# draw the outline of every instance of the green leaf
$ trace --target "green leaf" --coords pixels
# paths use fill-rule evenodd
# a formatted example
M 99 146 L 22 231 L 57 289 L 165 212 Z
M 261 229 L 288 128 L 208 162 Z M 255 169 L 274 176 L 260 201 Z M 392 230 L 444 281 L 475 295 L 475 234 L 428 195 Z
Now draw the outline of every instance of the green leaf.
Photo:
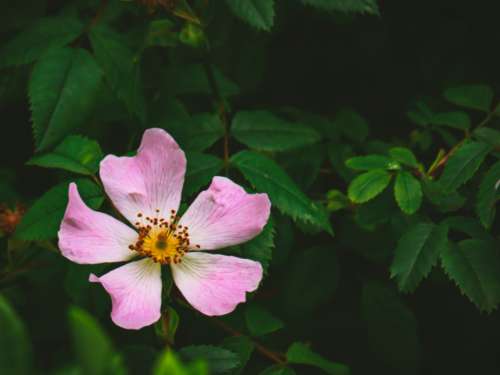
M 204 186 L 206 186 L 210 183 L 211 179 L 221 171 L 223 166 L 223 160 L 212 155 L 193 152 L 189 152 L 187 155 L 187 169 L 185 179 L 185 186 L 183 192 L 187 198 Z
M 363 319 L 369 347 L 379 360 L 391 367 L 397 374 L 417 374 L 420 348 L 417 332 L 417 321 L 411 310 L 403 304 L 398 295 L 392 290 L 378 283 L 368 283 L 363 288 L 361 300 L 361 314 Z
M 97 142 L 84 137 L 75 135 L 76 136 L 69 136 L 51 152 L 41 155 L 35 156 L 26 163 L 29 165 L 34 165 L 49 168 L 58 168 L 85 175 L 92 175 L 98 171 L 99 163 L 103 156 L 101 148 Z
M 199 151 L 203 151 L 212 146 L 216 142 L 224 136 L 224 127 L 217 115 L 202 113 L 204 114 L 198 114 L 191 117 L 189 126 L 187 128 L 187 138 L 185 144 L 186 150 Z
M 493 96 L 493 91 L 488 85 L 462 85 L 460 86 L 452 87 L 445 90 L 443 94 L 446 99 L 450 102 L 457 105 L 486 112 L 489 112 L 491 107 Z
M 498 161 L 490 168 L 484 177 L 479 187 L 476 205 L 476 211 L 479 218 L 484 227 L 490 228 L 494 220 L 496 211 L 495 206 L 499 198 L 499 194 L 500 168 L 500 161 Z
M 258 29 L 269 31 L 273 27 L 275 14 L 274 7 L 274 0 L 226 0 L 226 3 L 235 15 L 246 22 L 250 25 Z
M 385 170 L 377 169 L 362 174 L 356 177 L 350 184 L 348 190 L 348 195 L 351 200 L 356 203 L 363 203 L 372 199 L 381 193 L 388 185 L 391 179 L 391 175 L 387 172 Z
M 234 353 L 238 354 L 239 360 L 239 366 L 228 373 L 234 375 L 240 374 L 243 369 L 250 358 L 253 352 L 255 345 L 249 337 L 245 336 L 232 336 L 224 339 L 221 346 L 229 350 Z
M 445 190 L 440 182 L 441 181 L 436 181 L 425 178 L 421 181 L 422 185 L 423 191 L 427 199 L 434 205 L 438 207 L 441 212 L 446 212 L 455 211 L 461 208 L 465 204 L 466 198 L 455 191 L 450 192 Z
M 409 167 L 418 168 L 418 162 L 415 156 L 411 150 L 407 148 L 403 147 L 394 147 L 389 150 L 389 154 L 391 158 L 401 163 L 402 164 L 409 166 Z
M 265 274 L 267 273 L 269 265 L 273 255 L 274 243 L 274 237 L 275 233 L 273 221 L 271 217 L 260 234 L 251 240 L 241 245 L 242 256 L 246 258 L 254 260 L 260 262 L 262 266 Z
M 65 211 L 68 200 L 68 182 L 64 182 L 54 187 L 48 191 L 34 203 L 24 216 L 16 231 L 16 237 L 25 240 L 45 240 L 55 238 Z M 78 179 L 76 182 L 78 186 L 78 190 L 83 200 L 92 208 L 97 209 L 102 203 L 104 198 L 100 189 L 96 184 L 89 180 L 85 179 Z
M 170 350 L 166 350 L 159 358 L 155 366 L 153 371 L 153 375 L 209 375 L 208 368 L 204 362 L 198 361 L 187 366 L 182 364 L 175 354 Z
M 455 190 L 468 181 L 473 176 L 480 166 L 486 156 L 491 150 L 490 146 L 481 142 L 470 141 L 470 142 L 465 143 L 451 156 L 446 165 L 442 175 L 439 181 L 447 192 Z
M 207 345 L 201 345 L 197 346 L 190 346 L 182 348 L 179 352 L 179 355 L 187 360 L 193 360 L 202 359 L 207 363 L 211 373 L 220 373 L 228 371 L 235 368 L 240 364 L 238 355 L 226 349 L 219 347 Z
M 345 163 L 347 167 L 356 170 L 362 170 L 385 169 L 390 169 L 395 163 L 389 158 L 385 156 L 381 155 L 371 154 L 373 155 L 360 156 L 354 157 L 347 159 Z
M 466 130 L 470 128 L 470 119 L 468 114 L 464 112 L 458 111 L 451 112 L 447 112 L 439 113 L 434 114 L 431 120 L 431 124 L 450 127 L 461 130 Z
M 92 316 L 83 310 L 77 307 L 71 307 L 69 310 L 69 324 L 73 339 L 73 343 L 79 365 L 85 374 L 91 374 L 96 375 L 114 373 L 113 369 L 119 368 L 120 358 L 114 351 L 112 344 L 102 329 Z
M 399 289 L 403 292 L 410 292 L 414 291 L 420 282 L 427 276 L 437 260 L 441 251 L 446 247 L 447 241 L 448 227 L 445 225 L 436 225 L 432 223 L 418 223 L 410 228 L 400 239 L 396 248 L 394 260 L 391 266 L 391 277 L 397 279 Z
M 449 227 L 450 232 L 456 231 L 467 235 L 472 238 L 478 239 L 482 239 L 491 240 L 492 238 L 491 236 L 485 229 L 478 220 L 472 217 L 458 216 L 449 216 L 441 223 Z
M 16 65 L 28 64 L 37 60 L 50 49 L 64 47 L 79 36 L 83 32 L 84 26 L 80 21 L 74 18 L 60 17 L 55 17 L 51 18 L 42 18 L 32 26 L 19 34 L 5 45 L 0 52 L 0 68 Z
M 23 323 L 5 298 L 0 294 L 0 357 L 0 373 L 5 374 L 27 375 L 32 373 L 31 368 L 31 353 L 30 342 L 25 328 Z
M 395 198 L 398 204 L 402 211 L 409 215 L 413 214 L 418 211 L 421 205 L 422 201 L 422 190 L 421 185 L 419 180 L 415 178 L 412 174 L 406 171 L 400 171 L 397 175 L 394 187 Z
M 231 130 L 232 135 L 240 142 L 251 148 L 267 151 L 285 151 L 295 149 L 318 142 L 321 139 L 319 133 L 315 130 L 300 123 L 289 122 L 282 119 L 267 111 L 259 110 L 257 111 L 242 111 L 237 113 L 233 120 Z
M 280 365 L 274 365 L 272 366 L 267 368 L 258 375 L 296 375 L 296 373 L 292 368 L 288 367 L 284 367 Z
M 295 220 L 299 219 L 312 224 L 327 231 L 331 234 L 333 233 L 326 212 L 320 207 L 309 199 L 296 185 L 277 163 L 265 156 L 251 151 L 242 151 L 231 157 L 231 163 L 237 167 L 248 181 L 258 190 L 268 194 L 272 202 L 282 213 L 290 216 Z
M 279 319 L 277 318 L 266 309 L 256 304 L 251 303 L 246 306 L 245 311 L 245 317 L 246 325 L 249 331 L 252 336 L 262 336 L 279 330 L 284 327 L 284 323 Z
M 378 5 L 376 0 L 301 0 L 306 5 L 313 6 L 322 10 L 331 11 L 337 11 L 345 13 L 364 13 L 368 14 L 379 15 L 379 10 Z
M 94 98 L 98 91 L 101 83 L 101 71 L 91 55 L 84 49 L 61 48 L 51 50 L 40 59 L 34 67 L 29 85 L 29 96 L 32 112 L 33 128 L 37 149 L 41 151 L 50 148 L 59 142 L 70 132 L 84 124 L 94 104 Z
M 334 123 L 337 128 L 340 129 L 344 136 L 351 140 L 355 142 L 361 142 L 365 141 L 369 134 L 369 129 L 368 124 L 364 118 L 358 113 L 351 109 L 341 109 L 337 114 L 334 120 Z
M 335 251 L 331 246 L 317 246 L 297 253 L 293 258 L 291 264 L 287 270 L 287 274 L 284 285 L 287 285 L 283 294 L 286 309 L 289 313 L 298 316 L 305 315 L 331 300 L 337 288 L 340 273 L 340 269 Z M 311 285 L 322 285 L 318 288 L 311 288 Z
M 470 239 L 462 241 L 457 245 L 450 244 L 441 255 L 441 259 L 442 265 L 446 273 L 457 285 L 463 294 L 467 296 L 480 310 L 489 312 L 495 309 L 500 301 L 500 274 L 498 271 L 500 268 L 500 257 L 498 251 L 498 247 L 493 241 Z
M 321 369 L 328 374 L 333 375 L 346 375 L 350 373 L 349 367 L 343 364 L 333 362 L 326 359 L 320 355 L 312 351 L 309 346 L 303 343 L 297 342 L 291 345 L 288 350 L 286 354 L 288 362 L 294 364 L 301 364 L 313 366 Z
M 476 128 L 473 133 L 477 140 L 481 141 L 490 145 L 496 148 L 500 148 L 500 131 L 498 130 L 486 127 L 479 127 L 481 128 Z
M 142 83 L 140 64 L 140 60 L 128 47 L 120 35 L 111 29 L 104 26 L 92 27 L 89 35 L 92 46 L 97 60 L 104 72 L 107 80 L 114 91 L 120 99 L 124 101 L 128 110 L 131 114 L 136 115 L 144 124 L 146 120 L 146 107 Z

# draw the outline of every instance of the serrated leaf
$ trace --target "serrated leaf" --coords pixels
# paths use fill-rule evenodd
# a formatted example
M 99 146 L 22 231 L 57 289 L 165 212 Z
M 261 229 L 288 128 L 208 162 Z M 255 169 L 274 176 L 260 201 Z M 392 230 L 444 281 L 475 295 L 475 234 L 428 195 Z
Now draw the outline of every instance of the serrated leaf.
M 135 115 L 144 123 L 146 120 L 146 107 L 143 90 L 140 63 L 140 59 L 132 53 L 120 35 L 111 29 L 104 26 L 97 26 L 92 28 L 89 35 L 92 46 L 97 60 L 104 72 L 107 80 L 114 91 L 120 99 L 124 101 L 128 110 L 131 114 Z
M 54 17 L 50 18 L 43 18 L 8 42 L 0 52 L 0 68 L 4 68 L 9 66 L 27 64 L 34 62 L 51 49 L 63 47 L 73 41 L 83 32 L 84 26 L 78 19 L 65 17 Z
M 350 374 L 350 370 L 348 366 L 328 360 L 313 351 L 310 347 L 305 344 L 297 341 L 290 346 L 286 354 L 288 362 L 294 364 L 301 364 L 313 366 L 321 369 L 331 375 L 346 375 Z
M 320 9 L 328 11 L 337 11 L 347 13 L 363 13 L 370 14 L 379 15 L 379 10 L 378 5 L 376 0 L 301 0 L 304 4 L 313 6 Z
M 238 355 L 239 359 L 239 363 L 238 367 L 228 372 L 233 375 L 237 375 L 241 373 L 246 364 L 249 360 L 254 350 L 255 346 L 251 339 L 246 336 L 232 336 L 227 338 L 222 342 L 221 346 L 225 348 Z
M 274 0 L 226 0 L 226 3 L 235 15 L 246 22 L 250 25 L 258 29 L 269 31 L 272 27 L 274 23 L 274 18 L 275 14 L 274 9 Z
M 420 348 L 417 332 L 417 322 L 413 313 L 401 300 L 396 292 L 378 283 L 367 283 L 363 288 L 361 300 L 361 314 L 364 324 L 368 345 L 377 358 L 390 367 L 398 374 L 417 374 Z
M 335 126 L 349 139 L 355 142 L 361 142 L 365 141 L 369 134 L 369 127 L 367 121 L 358 113 L 351 109 L 347 108 L 339 111 L 336 116 L 334 120 Z
M 448 226 L 444 225 L 436 225 L 432 223 L 418 223 L 410 228 L 400 239 L 397 246 L 394 259 L 391 268 L 391 277 L 397 279 L 399 289 L 404 292 L 413 292 L 418 285 L 429 273 L 436 262 L 440 254 L 447 245 Z
M 451 191 L 455 190 L 468 181 L 473 176 L 480 166 L 486 156 L 491 150 L 491 146 L 481 142 L 470 141 L 470 142 L 465 143 L 451 156 L 446 165 L 442 175 L 439 181 L 446 191 Z
M 5 374 L 27 375 L 32 373 L 31 354 L 30 342 L 25 328 L 23 323 L 5 298 L 0 294 L 0 358 L 0 373 Z
M 98 91 L 101 83 L 101 71 L 91 55 L 85 49 L 60 48 L 51 50 L 40 59 L 34 67 L 29 85 L 29 96 L 32 112 L 33 128 L 36 144 L 39 151 L 45 150 L 53 146 L 63 139 L 67 134 L 84 124 L 94 104 L 94 98 Z
M 373 155 L 359 156 L 350 158 L 346 160 L 345 165 L 350 168 L 356 170 L 362 170 L 385 169 L 389 169 L 394 162 L 389 158 L 385 156 L 381 155 L 371 154 Z
M 476 212 L 481 222 L 486 228 L 490 228 L 494 220 L 496 211 L 495 206 L 499 198 L 500 168 L 500 160 L 491 167 L 485 175 L 480 184 L 476 202 Z
M 418 162 L 414 154 L 410 149 L 403 147 L 394 147 L 389 150 L 389 154 L 391 158 L 401 163 L 410 167 L 417 168 L 418 166 Z
M 460 289 L 480 310 L 489 312 L 496 308 L 500 300 L 500 274 L 498 271 L 500 268 L 500 257 L 498 253 L 498 248 L 493 241 L 471 239 L 462 241 L 458 245 L 450 244 L 441 254 L 441 263 L 447 275 L 457 284 Z
M 24 216 L 15 233 L 16 237 L 25 240 L 43 240 L 55 238 L 65 211 L 68 200 L 68 182 L 64 182 L 54 187 L 48 191 L 34 203 Z M 101 205 L 104 199 L 102 192 L 96 184 L 89 180 L 84 179 L 75 180 L 78 186 L 78 190 L 83 200 L 92 208 L 96 209 Z
M 378 169 L 369 171 L 358 176 L 350 183 L 348 190 L 348 195 L 351 200 L 356 203 L 363 203 L 372 199 L 381 193 L 388 185 L 391 179 L 391 175 L 387 171 Z
M 187 153 L 187 169 L 185 179 L 185 183 L 183 192 L 187 197 L 190 196 L 204 186 L 208 185 L 212 178 L 222 170 L 223 164 L 223 160 L 217 157 L 212 155 L 193 152 Z
M 266 151 L 285 151 L 295 149 L 315 143 L 320 140 L 320 135 L 314 129 L 300 123 L 289 122 L 284 120 L 270 112 L 261 110 L 255 111 L 241 111 L 236 114 L 232 122 L 231 131 L 232 135 L 240 142 L 251 148 Z
M 118 357 L 114 350 L 112 344 L 99 325 L 90 314 L 79 308 L 75 307 L 71 307 L 69 311 L 69 324 L 72 335 L 74 348 L 78 362 L 84 373 L 89 374 L 101 375 L 109 374 L 111 370 L 113 358 Z
M 312 224 L 327 231 L 331 234 L 333 233 L 328 218 L 324 209 L 313 202 L 302 192 L 278 164 L 273 160 L 263 155 L 250 151 L 242 151 L 231 157 L 231 163 L 237 167 L 248 181 L 258 190 L 268 194 L 272 202 L 282 213 L 290 216 L 295 220 L 301 220 Z
M 422 190 L 421 185 L 419 180 L 415 178 L 412 174 L 406 171 L 400 171 L 397 175 L 394 187 L 394 192 L 396 201 L 403 212 L 410 215 L 415 213 L 420 208 L 422 201 Z
M 240 364 L 238 355 L 226 349 L 219 347 L 208 345 L 200 345 L 198 346 L 190 346 L 182 348 L 179 352 L 179 355 L 187 360 L 203 360 L 207 363 L 211 373 L 220 373 L 228 371 L 235 368 Z
M 273 221 L 271 217 L 260 234 L 251 240 L 241 245 L 242 257 L 250 259 L 260 262 L 262 266 L 265 274 L 267 273 L 269 265 L 271 261 L 273 255 L 274 243 L 274 237 L 275 233 Z
M 284 323 L 280 319 L 276 318 L 273 314 L 266 309 L 256 304 L 251 303 L 246 305 L 245 312 L 245 317 L 246 325 L 249 331 L 252 336 L 260 336 L 268 334 L 279 330 L 284 327 Z
M 427 199 L 433 204 L 438 207 L 440 211 L 445 212 L 455 211 L 461 208 L 466 202 L 466 198 L 455 191 L 450 192 L 445 190 L 441 185 L 440 181 L 436 181 L 427 179 L 422 179 L 422 185 L 423 191 Z
M 91 175 L 98 171 L 99 163 L 103 156 L 101 148 L 97 142 L 84 137 L 75 135 L 76 136 L 69 136 L 51 152 L 33 157 L 26 164 L 49 168 L 58 168 L 85 175 Z
M 492 103 L 493 95 L 493 90 L 488 85 L 460 85 L 462 86 L 451 87 L 445 90 L 443 94 L 446 99 L 450 102 L 457 105 L 486 112 L 489 112 Z
M 431 124 L 450 127 L 456 129 L 462 130 L 466 130 L 470 128 L 470 119 L 468 114 L 464 112 L 458 111 L 454 111 L 452 112 L 448 112 L 438 113 L 434 114 L 431 120 Z
M 186 149 L 194 151 L 203 151 L 212 146 L 216 142 L 224 136 L 224 127 L 217 115 L 204 113 L 192 116 L 187 130 Z

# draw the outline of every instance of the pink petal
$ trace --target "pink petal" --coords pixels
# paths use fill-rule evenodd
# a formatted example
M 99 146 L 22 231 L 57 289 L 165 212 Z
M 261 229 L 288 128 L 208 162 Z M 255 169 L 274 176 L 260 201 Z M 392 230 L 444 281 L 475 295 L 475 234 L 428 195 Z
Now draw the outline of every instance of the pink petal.
M 238 304 L 246 300 L 246 293 L 256 290 L 262 278 L 263 272 L 261 264 L 255 261 L 235 257 L 197 252 L 191 252 L 184 256 L 181 263 L 172 265 L 172 272 L 175 283 L 188 302 L 198 310 L 204 314 L 211 316 L 223 315 L 232 312 Z
M 95 211 L 86 206 L 79 194 L 75 183 L 69 184 L 68 203 L 58 234 L 59 240 L 58 244 L 61 251 L 62 255 L 74 262 L 84 264 L 91 264 L 109 262 L 118 262 L 127 260 L 136 255 L 127 247 L 136 241 L 137 237 L 137 233 L 131 228 L 121 222 L 106 214 Z
M 105 190 L 119 211 L 133 224 L 137 221 L 137 215 L 140 211 L 144 216 L 157 216 L 156 209 L 160 209 L 160 215 L 168 218 L 172 209 L 177 210 L 180 204 L 181 194 L 186 166 L 186 161 L 184 153 L 170 135 L 161 129 L 153 128 L 145 131 L 136 156 L 132 157 L 117 157 L 109 154 L 100 164 L 100 174 Z
M 203 249 L 210 250 L 235 245 L 250 240 L 261 232 L 269 217 L 271 205 L 267 194 L 249 194 L 241 187 L 225 177 L 214 177 L 208 190 L 201 192 L 182 217 L 179 224 L 188 227 L 190 241 L 194 249 L 197 244 Z
M 162 285 L 161 278 L 161 268 L 159 264 L 153 262 L 149 257 L 142 260 L 129 263 L 114 270 L 100 277 L 91 274 L 89 278 L 90 282 L 100 282 L 111 297 L 112 303 L 112 308 L 111 317 L 114 323 L 119 326 L 126 329 L 140 329 L 156 322 L 160 317 Z

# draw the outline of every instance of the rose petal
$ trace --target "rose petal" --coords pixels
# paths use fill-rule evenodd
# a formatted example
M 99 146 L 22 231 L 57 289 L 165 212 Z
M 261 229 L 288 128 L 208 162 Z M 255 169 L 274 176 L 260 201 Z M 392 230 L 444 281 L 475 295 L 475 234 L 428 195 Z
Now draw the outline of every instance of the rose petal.
M 172 272 L 175 283 L 188 302 L 198 310 L 204 314 L 211 316 L 223 315 L 232 312 L 238 304 L 246 300 L 246 293 L 256 290 L 262 278 L 263 271 L 260 263 L 250 260 L 235 257 L 197 252 L 191 252 L 184 256 L 181 263 L 172 265 Z
M 144 216 L 157 217 L 156 209 L 160 209 L 160 215 L 168 218 L 172 209 L 177 210 L 179 206 L 186 167 L 186 161 L 184 153 L 170 135 L 161 129 L 152 128 L 145 131 L 136 156 L 132 157 L 117 157 L 109 154 L 100 164 L 100 174 L 105 190 L 119 211 L 133 224 L 138 221 L 137 214 L 141 212 Z
M 127 260 L 136 255 L 127 247 L 136 241 L 137 237 L 137 233 L 131 228 L 110 216 L 106 214 L 95 211 L 86 206 L 79 194 L 75 183 L 69 184 L 68 203 L 58 234 L 59 240 L 58 244 L 61 251 L 62 255 L 74 262 L 82 264 L 92 264 L 110 262 L 118 262 Z
M 112 303 L 112 308 L 111 317 L 114 323 L 119 326 L 126 329 L 139 329 L 154 323 L 160 318 L 162 285 L 161 278 L 161 268 L 159 264 L 153 262 L 149 257 L 142 260 L 129 263 L 114 270 L 100 277 L 91 274 L 89 278 L 90 282 L 100 282 L 111 297 Z
M 193 250 L 197 244 L 201 249 L 210 250 L 235 245 L 249 240 L 261 232 L 269 217 L 271 205 L 267 194 L 249 194 L 241 187 L 225 177 L 214 177 L 208 190 L 201 192 L 182 217 L 178 224 L 188 227 L 190 240 Z

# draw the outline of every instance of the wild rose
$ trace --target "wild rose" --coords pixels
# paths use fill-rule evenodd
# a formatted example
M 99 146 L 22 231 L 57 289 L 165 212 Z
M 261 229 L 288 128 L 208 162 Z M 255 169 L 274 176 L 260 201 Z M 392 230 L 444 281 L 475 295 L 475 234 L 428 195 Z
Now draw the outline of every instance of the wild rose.
M 129 329 L 139 329 L 155 322 L 161 317 L 161 298 L 162 290 L 161 265 L 170 265 L 174 282 L 182 294 L 191 305 L 204 314 L 213 316 L 230 313 L 240 303 L 245 301 L 247 293 L 256 290 L 262 278 L 262 266 L 257 262 L 232 256 L 212 254 L 201 251 L 219 249 L 248 241 L 260 233 L 268 220 L 270 212 L 270 203 L 266 194 L 247 194 L 244 189 L 225 177 L 214 177 L 208 189 L 200 193 L 181 218 L 176 214 L 180 204 L 186 166 L 186 156 L 171 136 L 161 129 L 147 129 L 144 134 L 137 155 L 133 157 L 117 157 L 109 154 L 100 164 L 100 175 L 105 191 L 115 206 L 130 223 L 132 227 L 106 214 L 92 210 L 82 201 L 75 184 L 70 184 L 68 205 L 59 231 L 59 247 L 63 255 L 71 261 L 82 264 L 91 264 L 128 261 L 136 257 L 142 258 L 117 268 L 99 277 L 90 274 L 90 282 L 99 282 L 111 296 L 112 304 L 111 318 L 116 325 Z

